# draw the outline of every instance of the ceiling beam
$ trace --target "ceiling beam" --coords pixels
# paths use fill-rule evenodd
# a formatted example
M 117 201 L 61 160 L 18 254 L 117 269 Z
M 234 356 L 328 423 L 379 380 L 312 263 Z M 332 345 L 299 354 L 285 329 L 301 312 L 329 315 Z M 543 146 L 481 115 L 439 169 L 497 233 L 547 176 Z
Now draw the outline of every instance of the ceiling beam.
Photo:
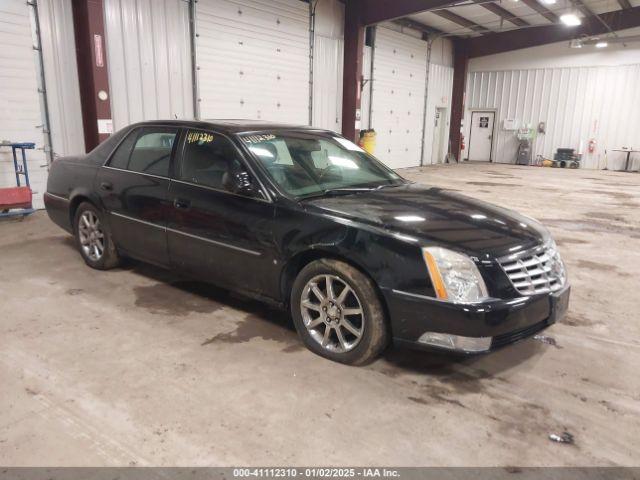
M 593 11 L 592 11 L 580 0 L 570 0 L 573 4 L 577 10 L 578 9 L 581 12 L 584 17 L 591 17 L 595 15 Z
M 542 45 L 571 40 L 583 36 L 590 36 L 606 34 L 610 31 L 603 23 L 607 25 L 614 31 L 632 28 L 640 26 L 640 7 L 633 7 L 629 9 L 615 11 L 584 18 L 582 25 L 575 27 L 569 27 L 561 24 L 532 27 L 505 32 L 495 33 L 472 39 L 468 44 L 469 57 L 473 58 Z
M 485 27 L 476 23 L 448 10 L 444 9 L 445 10 L 436 10 L 432 12 L 432 13 L 437 15 L 452 22 L 464 27 L 483 34 L 491 33 L 491 31 Z
M 423 39 L 427 40 L 430 35 L 435 35 L 437 36 L 445 34 L 443 31 L 408 18 L 402 18 L 391 21 L 394 23 L 401 26 L 413 29 L 419 31 L 423 34 Z
M 621 8 L 624 9 L 628 9 L 632 8 L 631 4 L 630 4 L 629 0 L 618 0 L 618 2 Z
M 513 14 L 506 9 L 497 4 L 493 3 L 487 3 L 486 0 L 473 0 L 474 2 L 479 4 L 486 9 L 491 12 L 505 20 L 517 26 L 528 26 L 529 23 Z
M 557 23 L 559 20 L 558 16 L 553 12 L 544 6 L 539 3 L 538 0 L 522 0 L 523 3 L 553 23 Z
M 356 4 L 359 12 L 360 22 L 364 25 L 370 25 L 405 17 L 412 14 L 418 13 L 448 6 L 452 3 L 452 0 L 348 0 L 348 3 L 352 3 Z

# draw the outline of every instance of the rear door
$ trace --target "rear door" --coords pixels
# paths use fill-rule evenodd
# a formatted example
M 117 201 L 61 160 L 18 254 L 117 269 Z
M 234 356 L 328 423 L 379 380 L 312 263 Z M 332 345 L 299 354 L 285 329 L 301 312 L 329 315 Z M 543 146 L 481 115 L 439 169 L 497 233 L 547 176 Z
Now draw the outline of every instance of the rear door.
M 149 126 L 135 129 L 121 142 L 105 166 L 101 167 L 97 175 L 95 187 L 108 214 L 113 237 L 118 247 L 123 253 L 148 262 L 165 266 L 169 264 L 166 233 L 167 217 L 171 204 L 168 200 L 169 174 L 170 164 L 177 141 L 179 129 L 173 127 Z
M 260 187 L 254 194 L 236 194 L 231 179 L 234 174 L 240 171 L 247 172 L 255 185 L 259 185 L 257 178 L 251 174 L 240 152 L 228 137 L 213 131 L 190 129 L 184 133 L 179 156 L 169 190 L 170 211 L 167 232 L 170 258 L 173 265 L 181 270 L 220 285 L 235 289 L 259 293 L 273 298 L 278 296 L 279 282 L 273 281 L 277 271 L 274 262 L 277 256 L 273 234 L 275 207 Z

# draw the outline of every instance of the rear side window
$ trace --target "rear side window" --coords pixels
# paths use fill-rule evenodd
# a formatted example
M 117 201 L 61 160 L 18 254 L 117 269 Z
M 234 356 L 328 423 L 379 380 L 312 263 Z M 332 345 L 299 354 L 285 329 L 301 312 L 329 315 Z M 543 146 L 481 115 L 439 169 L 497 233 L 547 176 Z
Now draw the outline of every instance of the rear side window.
M 159 176 L 168 177 L 171 155 L 177 134 L 177 129 L 165 127 L 146 127 L 132 131 L 114 153 L 109 164 L 111 167 Z

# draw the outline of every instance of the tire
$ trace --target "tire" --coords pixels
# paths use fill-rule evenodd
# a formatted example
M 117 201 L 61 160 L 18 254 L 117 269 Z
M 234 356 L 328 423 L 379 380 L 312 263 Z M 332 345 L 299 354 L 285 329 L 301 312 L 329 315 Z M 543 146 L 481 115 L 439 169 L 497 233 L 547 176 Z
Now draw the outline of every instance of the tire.
M 110 234 L 103 219 L 103 214 L 92 204 L 88 202 L 83 202 L 78 207 L 74 216 L 74 234 L 77 246 L 83 259 L 87 265 L 95 269 L 102 270 L 107 270 L 118 266 L 122 262 Z
M 351 365 L 364 365 L 378 357 L 388 344 L 390 336 L 385 312 L 373 282 L 357 269 L 343 262 L 331 259 L 320 259 L 309 264 L 300 271 L 293 284 L 290 301 L 292 318 L 298 334 L 307 348 L 319 355 L 334 361 Z M 328 279 L 330 279 L 333 295 L 328 294 Z

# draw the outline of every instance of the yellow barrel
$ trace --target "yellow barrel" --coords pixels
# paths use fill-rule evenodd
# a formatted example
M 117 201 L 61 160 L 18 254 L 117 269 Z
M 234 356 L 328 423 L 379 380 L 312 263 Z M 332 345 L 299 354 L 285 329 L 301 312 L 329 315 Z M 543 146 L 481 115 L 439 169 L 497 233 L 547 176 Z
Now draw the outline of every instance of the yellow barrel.
M 368 153 L 372 155 L 374 154 L 376 143 L 376 132 L 372 128 L 368 130 L 362 130 L 360 133 L 360 146 Z

